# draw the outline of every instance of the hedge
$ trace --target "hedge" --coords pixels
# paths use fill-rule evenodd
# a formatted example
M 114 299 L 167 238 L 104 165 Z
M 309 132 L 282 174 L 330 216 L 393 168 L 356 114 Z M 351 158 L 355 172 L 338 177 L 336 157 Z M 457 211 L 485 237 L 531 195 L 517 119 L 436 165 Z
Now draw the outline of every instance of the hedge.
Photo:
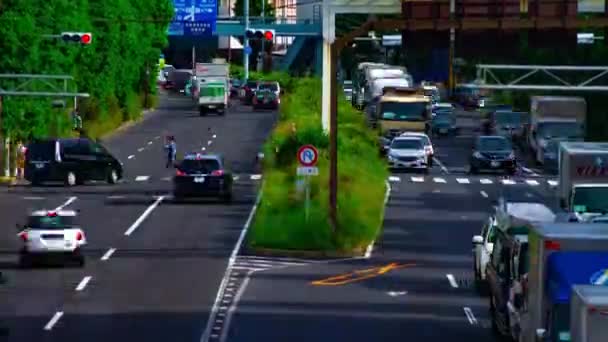
M 338 216 L 339 228 L 335 234 L 331 231 L 328 218 L 328 187 L 329 169 L 328 136 L 323 132 L 321 124 L 321 84 L 318 78 L 292 78 L 285 74 L 279 73 L 264 75 L 253 73 L 249 77 L 279 80 L 286 93 L 281 100 L 279 121 L 264 146 L 264 182 L 262 186 L 262 197 L 248 239 L 249 246 L 256 248 L 335 251 L 350 251 L 364 248 L 378 236 L 382 225 L 388 170 L 385 161 L 379 156 L 376 133 L 368 128 L 361 113 L 353 109 L 340 93 L 338 109 Z M 305 221 L 305 194 L 297 183 L 302 180 L 296 174 L 297 163 L 296 159 L 297 149 L 304 144 L 314 144 L 319 150 L 319 176 L 311 177 L 311 200 L 309 222 Z

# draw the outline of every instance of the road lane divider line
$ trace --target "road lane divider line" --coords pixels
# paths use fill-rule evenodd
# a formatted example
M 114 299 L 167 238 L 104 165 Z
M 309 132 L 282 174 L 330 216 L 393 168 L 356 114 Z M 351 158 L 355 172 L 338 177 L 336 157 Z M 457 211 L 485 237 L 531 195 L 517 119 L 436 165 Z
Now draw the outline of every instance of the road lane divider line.
M 70 197 L 68 200 L 61 205 L 54 209 L 54 211 L 60 211 L 67 207 L 68 206 L 72 203 L 78 198 L 76 197 Z
M 142 152 L 144 149 L 145 148 L 140 148 L 139 147 L 138 152 Z
M 128 159 L 132 159 L 136 156 L 134 155 L 130 155 L 129 154 Z
M 475 325 L 478 323 L 470 307 L 464 307 L 465 316 L 466 316 L 468 320 L 471 325 Z
M 450 284 L 453 288 L 457 288 L 459 287 L 457 282 L 456 281 L 455 276 L 454 278 L 453 274 L 446 274 L 446 276 Z
M 260 180 L 262 177 L 262 175 L 258 174 L 254 174 L 250 176 L 250 179 L 253 180 Z
M 116 248 L 110 248 L 101 258 L 100 260 L 103 261 L 107 261 L 113 255 L 116 250 Z
M 24 200 L 44 200 L 44 197 L 28 196 L 23 197 Z
M 485 178 L 481 178 L 483 179 L 480 179 L 480 183 L 483 184 L 493 184 L 493 181 L 489 179 Z
M 208 140 L 207 144 L 210 145 L 212 144 L 212 140 Z
M 385 183 L 386 185 L 386 189 L 383 206 L 384 204 L 384 209 L 382 212 L 382 216 L 381 218 L 382 222 L 382 226 L 384 223 L 384 210 L 386 210 L 386 206 L 390 198 L 390 196 L 392 189 L 390 182 L 386 181 Z M 367 259 L 371 258 L 373 251 L 374 246 L 375 244 L 375 240 L 373 240 L 367 247 L 365 253 L 363 257 L 363 259 Z
M 92 278 L 92 276 L 85 276 L 77 286 L 75 290 L 78 291 L 83 291 L 86 287 Z
M 534 186 L 538 186 L 539 184 L 539 182 L 535 180 L 528 180 L 530 179 L 526 180 L 526 183 L 529 185 Z
M 156 140 L 160 139 L 160 136 L 155 136 L 154 139 Z
M 206 150 L 206 147 L 202 147 L 201 150 L 204 151 Z
M 219 311 L 229 308 L 222 304 L 223 296 L 228 283 L 238 281 L 235 279 L 236 273 L 232 273 L 233 266 L 236 262 L 238 253 L 243 243 L 261 200 L 262 192 L 259 191 L 256 200 L 242 229 L 239 237 L 229 258 L 225 273 L 222 279 L 205 328 L 199 342 L 208 342 L 212 333 L 213 323 Z
M 135 179 L 135 181 L 145 181 L 149 179 L 151 177 L 147 176 L 137 176 Z
M 481 192 L 480 190 L 480 193 L 483 197 L 488 198 L 489 196 L 486 192 L 482 190 Z
M 446 183 L 446 180 L 443 178 L 436 177 L 432 179 L 434 180 L 433 181 L 436 183 Z
M 146 144 L 151 145 L 154 143 L 151 141 L 150 141 Z
M 450 174 L 449 170 L 447 168 L 438 158 L 434 157 L 433 156 L 433 161 L 438 165 L 445 174 Z
M 414 176 L 410 177 L 411 181 L 414 182 L 424 182 L 424 177 L 412 177 Z
M 164 200 L 165 196 L 159 196 L 155 202 L 150 205 L 134 223 L 125 231 L 124 235 L 126 236 L 130 236 L 143 222 L 162 201 Z
M 502 179 L 502 184 L 507 185 L 515 185 L 516 183 L 516 182 L 510 179 Z
M 219 341 L 222 342 L 226 341 L 227 337 L 228 337 L 229 329 L 233 316 L 237 309 L 238 304 L 248 285 L 250 280 L 251 275 L 255 272 L 249 272 L 245 277 L 241 286 L 228 310 L 225 318 L 225 322 L 222 326 L 223 328 L 220 337 Z
M 460 184 L 470 184 L 470 182 L 468 178 L 456 178 L 456 181 Z
M 553 180 L 549 180 L 547 181 L 549 185 L 554 187 L 558 185 L 558 181 Z
M 396 176 L 389 176 L 389 182 L 400 182 L 401 180 L 401 178 Z
M 44 330 L 49 331 L 53 329 L 53 328 L 64 314 L 64 312 L 60 311 L 59 311 L 54 314 L 54 315 L 45 326 L 44 329 Z
M 217 135 L 215 134 L 214 133 L 212 137 L 213 139 L 217 138 Z

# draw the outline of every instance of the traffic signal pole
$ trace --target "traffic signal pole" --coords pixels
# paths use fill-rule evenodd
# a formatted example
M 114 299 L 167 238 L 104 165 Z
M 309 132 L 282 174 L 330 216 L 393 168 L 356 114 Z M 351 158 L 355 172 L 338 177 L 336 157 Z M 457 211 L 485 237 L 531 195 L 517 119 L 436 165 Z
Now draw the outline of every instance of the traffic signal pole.
M 245 35 L 244 33 L 244 41 L 243 56 L 244 76 L 245 80 L 248 80 L 249 76 L 249 55 L 244 52 L 248 49 L 249 45 L 249 40 L 246 33 Z M 249 9 L 250 5 L 249 0 L 244 0 L 244 10 L 245 30 L 245 34 L 249 29 Z

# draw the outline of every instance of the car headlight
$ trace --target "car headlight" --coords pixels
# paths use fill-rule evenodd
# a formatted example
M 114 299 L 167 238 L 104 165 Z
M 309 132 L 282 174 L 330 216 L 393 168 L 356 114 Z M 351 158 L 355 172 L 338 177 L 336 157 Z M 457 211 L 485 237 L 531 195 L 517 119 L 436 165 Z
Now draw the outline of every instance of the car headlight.
M 482 158 L 482 156 L 480 152 L 474 152 L 473 157 L 480 159 Z

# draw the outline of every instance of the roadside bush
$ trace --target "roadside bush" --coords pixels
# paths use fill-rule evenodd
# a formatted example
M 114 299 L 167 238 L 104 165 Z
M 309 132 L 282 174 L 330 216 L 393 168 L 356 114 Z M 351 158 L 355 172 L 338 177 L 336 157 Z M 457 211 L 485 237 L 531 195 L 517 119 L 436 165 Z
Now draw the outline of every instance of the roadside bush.
M 339 230 L 334 234 L 331 230 L 328 219 L 329 177 L 329 163 L 328 136 L 323 132 L 321 122 L 321 84 L 318 78 L 293 78 L 277 73 L 276 78 L 266 74 L 264 79 L 287 80 L 280 84 L 287 91 L 281 100 L 280 119 L 264 146 L 264 180 L 262 197 L 249 238 L 249 246 L 282 249 L 351 251 L 364 248 L 378 236 L 382 224 L 386 187 L 385 183 L 388 176 L 386 165 L 378 153 L 377 142 L 373 131 L 367 127 L 361 113 L 355 110 L 340 96 L 338 110 L 338 212 Z M 314 144 L 319 150 L 319 176 L 311 177 L 309 219 L 305 220 L 305 195 L 301 177 L 296 176 L 297 160 L 297 149 L 304 144 Z

